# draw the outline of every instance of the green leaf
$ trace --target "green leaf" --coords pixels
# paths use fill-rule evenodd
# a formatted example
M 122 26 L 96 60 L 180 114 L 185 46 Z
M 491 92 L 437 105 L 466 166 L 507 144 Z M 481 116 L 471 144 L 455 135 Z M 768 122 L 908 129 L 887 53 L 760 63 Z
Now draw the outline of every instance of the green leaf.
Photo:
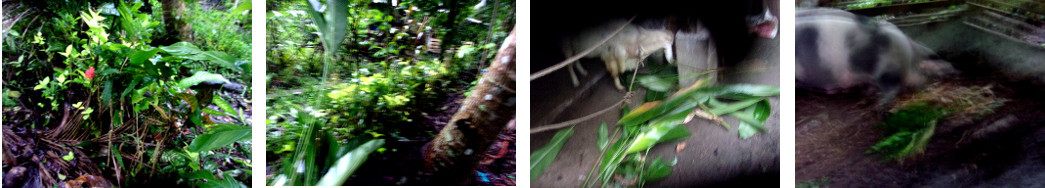
M 140 79 L 133 79 L 130 84 L 126 86 L 126 87 L 123 92 L 122 91 L 120 98 L 128 96 L 126 95 L 128 94 L 135 89 L 140 81 Z
M 170 54 L 178 56 L 191 55 L 201 53 L 202 51 L 194 45 L 188 42 L 179 42 L 168 46 L 164 46 L 158 47 L 161 49 L 165 51 Z
M 548 144 L 541 148 L 533 151 L 530 159 L 531 181 L 535 180 L 541 175 L 545 168 L 549 166 L 554 160 L 563 146 L 574 133 L 573 127 L 570 127 L 557 132 Z
M 111 80 L 108 80 L 104 83 L 104 87 L 103 92 L 101 97 L 103 102 L 105 103 L 109 103 L 111 101 L 112 97 L 113 84 Z
M 742 122 L 740 122 L 738 126 L 738 134 L 741 139 L 746 139 L 751 137 L 757 133 L 758 131 L 754 126 L 754 125 L 748 123 Z
M 110 153 L 114 156 L 119 156 L 115 158 L 117 159 L 117 164 L 121 167 L 125 166 L 122 160 L 123 157 L 122 156 L 118 151 L 117 147 L 113 147 L 112 145 L 109 145 L 109 147 L 112 153 Z
M 196 85 L 203 82 L 210 81 L 220 81 L 229 82 L 221 75 L 208 72 L 204 71 L 200 71 L 195 73 L 194 75 L 188 78 L 183 79 L 179 82 L 178 86 L 184 88 L 188 88 Z
M 660 103 L 656 102 L 648 103 L 644 104 L 638 108 L 634 109 L 629 113 L 625 115 L 618 121 L 618 125 L 630 126 L 639 124 L 647 121 L 676 108 L 677 107 L 687 100 L 693 100 L 689 97 L 698 91 L 701 91 L 704 84 L 708 79 L 704 79 L 699 80 L 689 87 L 677 92 Z
M 204 61 L 208 61 L 221 67 L 237 72 L 243 72 L 242 68 L 235 65 L 237 58 L 226 53 L 218 51 L 208 51 L 190 56 L 184 57 L 188 59 Z
M 325 33 L 326 32 L 325 28 L 327 28 L 326 22 L 322 13 L 319 8 L 323 5 L 319 4 L 311 4 L 314 3 L 320 3 L 320 1 L 302 1 L 302 4 L 306 7 L 306 11 L 309 15 L 313 22 L 321 33 Z M 286 15 L 286 12 L 281 14 Z
M 676 85 L 677 81 L 671 81 L 673 80 L 662 78 L 665 76 L 655 75 L 642 75 L 637 78 L 639 83 L 640 84 L 651 90 L 661 92 L 665 92 L 672 88 Z
M 748 107 L 753 105 L 758 102 L 765 99 L 759 98 L 752 98 L 725 105 L 716 105 L 712 103 L 713 108 L 711 110 L 707 111 L 713 115 L 719 115 L 734 112 Z
M 73 55 L 72 47 L 71 43 L 70 45 L 68 45 L 64 52 L 59 52 L 59 54 L 66 57 L 71 57 L 69 56 Z
M 602 123 L 598 131 L 597 146 L 598 147 L 600 151 L 604 151 L 608 145 L 609 144 L 608 139 L 608 130 L 606 122 Z
M 751 113 L 755 119 L 761 122 L 763 122 L 768 119 L 771 113 L 771 106 L 768 99 L 765 99 L 755 105 L 753 111 Z
M 200 186 L 198 187 L 205 188 L 231 188 L 235 187 L 246 188 L 247 186 L 240 182 L 236 180 L 228 174 L 225 174 L 222 180 L 212 181 L 208 181 L 198 185 Z
M 229 103 L 224 100 L 219 96 L 221 95 L 214 95 L 213 98 L 213 103 L 229 115 L 234 116 L 238 115 L 234 109 L 229 105 Z
M 658 101 L 668 99 L 666 98 L 672 94 L 668 92 L 664 92 L 649 90 L 647 90 L 645 94 L 645 98 L 644 98 L 643 102 L 647 102 Z M 624 114 L 628 114 L 626 113 L 621 113 Z
M 50 77 L 46 77 L 41 81 L 40 81 L 38 85 L 34 87 L 34 90 L 38 90 L 46 88 L 47 85 L 50 81 Z
M 614 174 L 615 169 L 618 167 L 623 160 L 625 156 L 624 150 L 628 143 L 634 139 L 626 136 L 626 135 L 621 139 L 615 142 L 604 154 L 597 173 L 597 179 L 605 181 L 610 179 Z
M 131 65 L 142 65 L 143 62 L 156 55 L 160 50 L 160 48 L 152 48 L 152 49 L 140 51 L 135 51 L 130 57 L 130 59 L 128 63 Z
M 698 92 L 714 96 L 747 96 L 762 97 L 773 96 L 778 95 L 780 91 L 779 87 L 769 86 L 763 85 L 741 84 L 736 84 L 732 85 L 711 86 L 703 88 Z
M 243 12 L 244 11 L 253 9 L 252 8 L 251 1 L 244 1 L 238 5 L 230 11 L 230 13 L 235 14 L 239 14 Z
M 74 159 L 74 155 L 72 151 L 69 151 L 69 153 L 61 158 L 67 161 L 72 161 L 70 160 Z
M 384 139 L 374 139 L 354 149 L 338 159 L 318 182 L 316 186 L 339 186 L 344 183 L 363 162 L 365 162 L 368 155 L 384 144 Z
M 209 108 L 202 108 L 202 111 L 205 113 L 216 116 L 222 116 L 229 115 L 223 112 L 219 111 Z
M 659 180 L 660 179 L 666 177 L 671 174 L 671 166 L 660 157 L 657 157 L 650 165 L 646 170 L 644 180 L 649 181 Z
M 690 131 L 680 124 L 672 122 L 667 122 L 650 125 L 650 129 L 638 135 L 634 141 L 629 145 L 628 150 L 624 153 L 629 154 L 645 150 L 650 148 L 655 144 L 663 142 L 687 137 L 691 134 Z
M 186 149 L 190 152 L 201 152 L 216 149 L 230 145 L 237 141 L 249 139 L 251 134 L 251 127 L 247 126 L 242 126 L 230 124 L 221 124 L 219 125 L 215 125 L 211 130 L 204 134 L 197 136 Z
M 764 99 L 754 105 L 747 108 L 742 112 L 733 112 L 729 114 L 741 121 L 738 126 L 738 134 L 741 139 L 745 139 L 757 134 L 758 131 L 765 132 L 766 130 L 763 124 L 769 116 L 771 112 L 771 107 L 767 99 Z
M 183 174 L 182 177 L 183 178 L 191 180 L 201 179 L 202 180 L 213 181 L 217 181 L 217 179 L 211 171 L 207 170 L 208 171 L 196 171 L 191 173 Z

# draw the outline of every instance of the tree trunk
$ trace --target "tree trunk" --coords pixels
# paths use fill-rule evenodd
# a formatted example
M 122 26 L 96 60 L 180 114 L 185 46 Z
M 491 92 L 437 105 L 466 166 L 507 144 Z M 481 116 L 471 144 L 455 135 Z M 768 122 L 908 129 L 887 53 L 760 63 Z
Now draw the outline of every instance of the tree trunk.
M 453 54 L 446 53 L 460 42 L 456 40 L 457 26 L 457 18 L 460 12 L 460 0 L 451 0 L 451 3 L 447 19 L 444 23 L 443 27 L 447 29 L 447 31 L 441 40 L 442 42 L 440 45 L 440 60 L 444 60 L 448 57 L 453 57 Z M 449 62 L 448 60 L 443 62 Z
M 191 27 L 186 21 L 186 8 L 184 0 L 160 0 L 163 11 L 163 19 L 168 36 L 175 36 L 181 40 L 186 41 L 191 41 L 192 32 Z
M 448 124 L 441 131 L 424 149 L 425 163 L 425 168 L 432 176 L 433 183 L 444 184 L 458 184 L 467 182 L 473 174 L 478 164 L 493 142 L 497 140 L 498 135 L 515 115 L 515 45 L 515 30 L 506 38 L 493 62 L 478 84 L 464 102 L 461 108 L 454 115 Z

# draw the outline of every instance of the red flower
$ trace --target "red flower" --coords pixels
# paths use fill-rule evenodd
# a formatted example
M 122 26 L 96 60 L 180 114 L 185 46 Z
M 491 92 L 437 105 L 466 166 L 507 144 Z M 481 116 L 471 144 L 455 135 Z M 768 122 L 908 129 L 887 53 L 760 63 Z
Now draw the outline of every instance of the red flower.
M 90 67 L 86 72 L 86 77 L 89 79 L 93 79 L 95 76 L 95 69 L 94 67 Z

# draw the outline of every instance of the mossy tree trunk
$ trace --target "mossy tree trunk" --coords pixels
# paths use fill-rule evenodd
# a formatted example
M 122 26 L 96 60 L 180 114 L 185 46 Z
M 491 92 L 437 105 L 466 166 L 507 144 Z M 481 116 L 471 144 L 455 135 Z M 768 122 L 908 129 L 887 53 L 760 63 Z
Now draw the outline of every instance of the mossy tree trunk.
M 184 41 L 191 41 L 192 32 L 191 27 L 186 21 L 187 17 L 186 12 L 186 6 L 184 0 L 160 0 L 161 6 L 163 10 L 163 20 L 168 36 L 174 36 Z
M 432 175 L 433 183 L 444 184 L 457 184 L 468 182 L 483 156 L 494 142 L 510 120 L 514 118 L 515 110 L 515 48 L 515 30 L 503 42 L 498 53 L 485 74 L 449 122 L 431 142 L 425 147 L 425 170 Z

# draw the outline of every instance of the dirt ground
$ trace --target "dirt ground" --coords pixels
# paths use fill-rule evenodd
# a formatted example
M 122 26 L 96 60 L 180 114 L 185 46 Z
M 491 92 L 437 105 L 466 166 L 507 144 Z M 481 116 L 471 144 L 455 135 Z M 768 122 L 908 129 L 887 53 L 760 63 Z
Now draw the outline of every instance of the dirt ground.
M 779 186 L 779 97 L 770 97 L 773 113 L 764 125 L 769 130 L 744 140 L 738 138 L 736 129 L 737 121 L 726 117 L 728 123 L 735 126 L 729 130 L 707 121 L 695 120 L 686 125 L 693 134 L 684 140 L 659 144 L 650 151 L 652 157 L 659 156 L 670 162 L 677 157 L 679 163 L 672 168 L 674 172 L 663 180 L 651 182 L 645 186 L 660 187 L 727 186 Z M 605 72 L 603 64 L 597 60 L 583 61 L 589 73 L 589 77 L 579 77 L 582 81 L 581 87 L 575 87 L 570 83 L 568 72 L 564 69 L 553 73 L 532 82 L 531 124 L 532 128 L 582 117 L 609 107 L 621 99 L 625 93 L 616 89 L 611 78 Z M 601 154 L 595 146 L 598 126 L 604 122 L 612 126 L 621 116 L 619 111 L 615 110 L 574 126 L 575 133 L 566 143 L 553 163 L 531 185 L 535 187 L 580 187 Z M 730 66 L 720 65 L 724 69 L 719 78 L 719 84 L 743 83 L 779 86 L 779 38 L 756 40 L 755 48 L 747 60 Z M 556 131 L 548 131 L 540 134 L 532 134 L 531 151 L 547 144 Z M 533 71 L 549 66 L 538 64 L 542 62 L 559 62 L 561 57 L 549 56 L 534 56 Z M 678 63 L 683 65 L 698 59 L 684 59 L 679 55 Z M 676 153 L 676 145 L 683 142 L 687 145 L 682 152 Z M 570 107 L 560 110 L 555 108 L 565 103 L 571 103 Z M 633 106 L 638 106 L 641 99 L 635 99 Z M 685 52 L 682 48 L 675 50 L 680 54 Z M 635 96 L 644 96 L 644 92 L 640 91 Z M 536 47 L 535 54 L 541 53 Z
M 1011 78 L 991 67 L 992 62 L 972 53 L 960 54 L 940 54 L 963 73 L 941 81 L 964 86 L 977 86 L 990 85 L 995 96 L 1010 99 L 993 114 L 978 118 L 968 117 L 947 117 L 938 126 L 924 153 L 900 162 L 878 160 L 874 155 L 865 154 L 866 150 L 884 136 L 873 127 L 885 114 L 872 111 L 875 98 L 861 93 L 828 96 L 799 90 L 796 95 L 796 182 L 839 187 L 995 187 L 1003 186 L 1022 187 L 1043 187 L 1045 183 L 1041 181 L 1045 176 L 1039 169 L 1045 169 L 1045 127 L 1041 126 L 1045 119 L 1045 100 L 1041 100 L 1045 93 L 1037 79 L 1017 79 Z M 959 119 L 973 119 L 965 122 Z

